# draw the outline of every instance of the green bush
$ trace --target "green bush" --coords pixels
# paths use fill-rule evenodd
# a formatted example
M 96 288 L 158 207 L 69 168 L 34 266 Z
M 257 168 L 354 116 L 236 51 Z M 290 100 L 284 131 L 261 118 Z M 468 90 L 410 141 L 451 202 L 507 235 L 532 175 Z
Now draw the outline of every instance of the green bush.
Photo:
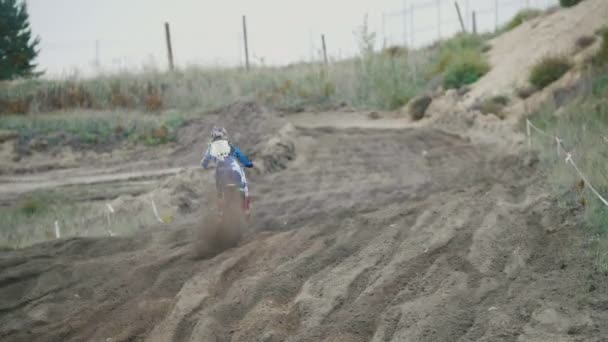
M 460 55 L 473 52 L 481 53 L 486 45 L 483 39 L 477 35 L 465 34 L 460 33 L 451 38 L 439 43 L 439 47 L 438 60 L 433 70 L 433 75 L 438 75 L 444 73 L 447 69 Z
M 563 7 L 572 7 L 576 5 L 582 1 L 583 0 L 560 0 L 560 5 Z
M 595 78 L 592 82 L 592 92 L 594 96 L 608 96 L 608 75 L 603 75 Z
M 561 78 L 571 67 L 571 65 L 567 58 L 562 56 L 550 56 L 544 58 L 540 61 L 532 68 L 529 80 L 531 84 L 539 89 L 541 89 Z
M 604 66 L 608 64 L 608 30 L 604 30 L 601 34 L 602 39 L 602 43 L 598 52 L 593 56 L 592 61 L 595 66 Z
M 480 52 L 474 51 L 465 51 L 458 55 L 453 57 L 445 71 L 443 82 L 444 87 L 448 89 L 451 88 L 459 88 L 465 85 L 471 84 L 475 82 L 489 71 L 490 68 L 488 63 L 484 59 Z
M 517 13 L 506 25 L 503 30 L 504 31 L 509 31 L 515 28 L 520 25 L 524 22 L 539 16 L 542 12 L 538 10 L 534 9 L 524 9 Z

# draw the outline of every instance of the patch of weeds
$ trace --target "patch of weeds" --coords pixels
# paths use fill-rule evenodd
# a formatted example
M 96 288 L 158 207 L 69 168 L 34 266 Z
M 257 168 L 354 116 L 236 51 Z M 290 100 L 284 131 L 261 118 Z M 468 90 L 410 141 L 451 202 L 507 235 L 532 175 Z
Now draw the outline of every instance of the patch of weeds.
M 37 196 L 30 196 L 22 201 L 19 205 L 19 209 L 18 210 L 26 216 L 30 217 L 40 213 L 48 209 L 48 199 Z
M 602 36 L 607 33 L 608 33 L 608 25 L 605 25 L 597 29 L 594 33 L 598 36 Z
M 578 49 L 581 50 L 585 49 L 590 46 L 595 42 L 596 38 L 595 36 L 590 36 L 584 35 L 586 36 L 582 36 L 577 39 L 575 44 Z
M 587 87 L 575 100 L 570 102 L 561 109 L 559 115 L 555 115 L 555 111 L 550 108 L 536 115 L 532 119 L 534 124 L 551 135 L 555 135 L 561 138 L 565 147 L 569 151 L 574 151 L 574 160 L 578 168 L 586 177 L 584 182 L 572 166 L 563 162 L 563 154 L 557 158 L 555 151 L 555 142 L 550 139 L 535 137 L 534 142 L 536 147 L 541 149 L 548 169 L 548 183 L 557 190 L 557 194 L 567 194 L 570 198 L 570 207 L 577 210 L 569 210 L 575 215 L 580 214 L 586 228 L 597 237 L 596 251 L 597 255 L 596 260 L 597 265 L 604 270 L 608 270 L 608 209 L 596 196 L 590 189 L 591 184 L 605 199 L 608 195 L 608 111 L 608 104 L 606 93 L 608 86 L 608 71 L 600 71 L 593 76 L 592 87 Z
M 471 54 L 476 52 L 480 53 L 485 45 L 485 41 L 481 37 L 474 35 L 460 33 L 450 39 L 437 43 L 438 49 L 438 60 L 433 69 L 433 75 L 438 75 L 444 73 L 448 68 L 451 65 L 461 56 L 465 54 Z
M 565 74 L 569 71 L 572 65 L 565 56 L 548 56 L 539 61 L 532 69 L 529 78 L 529 82 L 538 89 L 542 89 L 561 78 Z
M 489 71 L 490 68 L 488 64 L 480 53 L 476 51 L 465 51 L 460 54 L 453 57 L 445 71 L 443 84 L 445 88 L 459 88 L 465 85 L 469 85 L 475 82 Z
M 608 94 L 608 74 L 604 75 L 602 75 L 592 80 L 592 92 L 594 96 L 607 96 Z
M 486 45 L 486 41 L 484 37 L 475 35 L 465 34 L 459 34 L 450 39 L 437 43 L 438 55 L 437 59 L 432 69 L 431 76 L 436 76 L 441 75 L 444 88 L 459 88 L 465 85 L 474 83 L 490 69 L 489 65 L 486 61 L 482 51 Z
M 524 22 L 539 16 L 542 12 L 540 10 L 532 9 L 524 9 L 517 13 L 505 26 L 502 31 L 505 32 L 512 30 L 520 25 Z
M 174 140 L 178 129 L 184 124 L 184 118 L 174 115 L 159 123 L 157 119 L 144 116 L 134 116 L 123 118 L 123 114 L 115 116 L 107 114 L 103 116 L 97 115 L 92 116 L 84 115 L 70 117 L 49 115 L 36 117 L 6 116 L 0 116 L 0 128 L 18 133 L 18 151 L 28 154 L 30 150 L 43 150 L 61 146 L 70 146 L 76 149 L 93 149 L 103 151 L 111 150 L 125 141 L 129 140 L 150 145 L 156 145 L 166 143 Z
M 606 65 L 608 65 L 608 29 L 603 31 L 601 35 L 602 41 L 600 48 L 596 54 L 592 57 L 592 64 L 597 67 L 602 67 Z
M 432 101 L 431 97 L 427 95 L 423 95 L 425 96 L 420 96 L 412 100 L 409 106 L 409 113 L 412 120 L 417 121 L 423 118 L 426 112 Z
M 143 143 L 148 146 L 156 146 L 168 143 L 176 140 L 177 134 L 178 129 L 186 122 L 182 117 L 176 116 L 172 116 L 157 126 L 151 126 L 147 127 L 143 133 L 136 138 Z
M 559 0 L 561 6 L 564 7 L 572 7 L 580 3 L 583 0 Z

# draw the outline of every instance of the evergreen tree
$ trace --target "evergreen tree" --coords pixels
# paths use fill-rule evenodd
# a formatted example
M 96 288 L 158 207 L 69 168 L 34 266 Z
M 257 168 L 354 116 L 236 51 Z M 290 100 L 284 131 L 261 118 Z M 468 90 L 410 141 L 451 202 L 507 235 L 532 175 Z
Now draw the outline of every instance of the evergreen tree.
M 0 80 L 9 80 L 21 77 L 27 77 L 36 76 L 40 73 L 35 72 L 36 65 L 33 62 L 39 52 L 37 49 L 39 42 L 39 37 L 33 38 L 29 22 L 29 17 L 26 6 L 25 1 L 9 0 L 0 0 Z

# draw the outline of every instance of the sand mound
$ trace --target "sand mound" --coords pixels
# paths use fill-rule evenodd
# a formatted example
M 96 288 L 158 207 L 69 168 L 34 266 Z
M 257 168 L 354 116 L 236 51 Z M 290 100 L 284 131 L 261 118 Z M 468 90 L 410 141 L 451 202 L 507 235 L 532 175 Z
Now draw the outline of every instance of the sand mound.
M 481 98 L 497 95 L 511 94 L 517 86 L 526 83 L 530 68 L 544 56 L 563 54 L 571 57 L 577 50 L 576 40 L 583 36 L 593 36 L 598 29 L 606 25 L 606 19 L 608 15 L 608 2 L 604 0 L 585 0 L 576 6 L 556 11 L 551 14 L 528 21 L 511 31 L 497 37 L 490 42 L 492 48 L 488 54 L 492 69 L 474 85 L 466 100 L 469 105 Z

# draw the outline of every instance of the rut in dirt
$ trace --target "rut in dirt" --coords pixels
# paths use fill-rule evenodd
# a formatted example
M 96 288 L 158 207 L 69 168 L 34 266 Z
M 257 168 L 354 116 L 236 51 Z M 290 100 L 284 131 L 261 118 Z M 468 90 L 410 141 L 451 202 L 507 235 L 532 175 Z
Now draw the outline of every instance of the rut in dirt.
M 165 231 L 131 238 L 80 239 L 44 244 L 20 251 L 2 254 L 0 286 L 0 339 L 14 341 L 144 340 L 149 341 L 560 341 L 600 341 L 608 332 L 604 304 L 608 302 L 604 275 L 591 271 L 589 258 L 579 251 L 586 242 L 584 234 L 568 220 L 569 214 L 555 209 L 555 203 L 541 191 L 534 155 L 507 155 L 489 146 L 473 146 L 466 140 L 434 130 L 300 128 L 293 131 L 294 151 L 287 168 L 252 177 L 251 186 L 255 195 L 252 233 L 238 246 L 205 260 L 193 258 L 193 237 L 198 230 L 201 217 L 191 217 Z

